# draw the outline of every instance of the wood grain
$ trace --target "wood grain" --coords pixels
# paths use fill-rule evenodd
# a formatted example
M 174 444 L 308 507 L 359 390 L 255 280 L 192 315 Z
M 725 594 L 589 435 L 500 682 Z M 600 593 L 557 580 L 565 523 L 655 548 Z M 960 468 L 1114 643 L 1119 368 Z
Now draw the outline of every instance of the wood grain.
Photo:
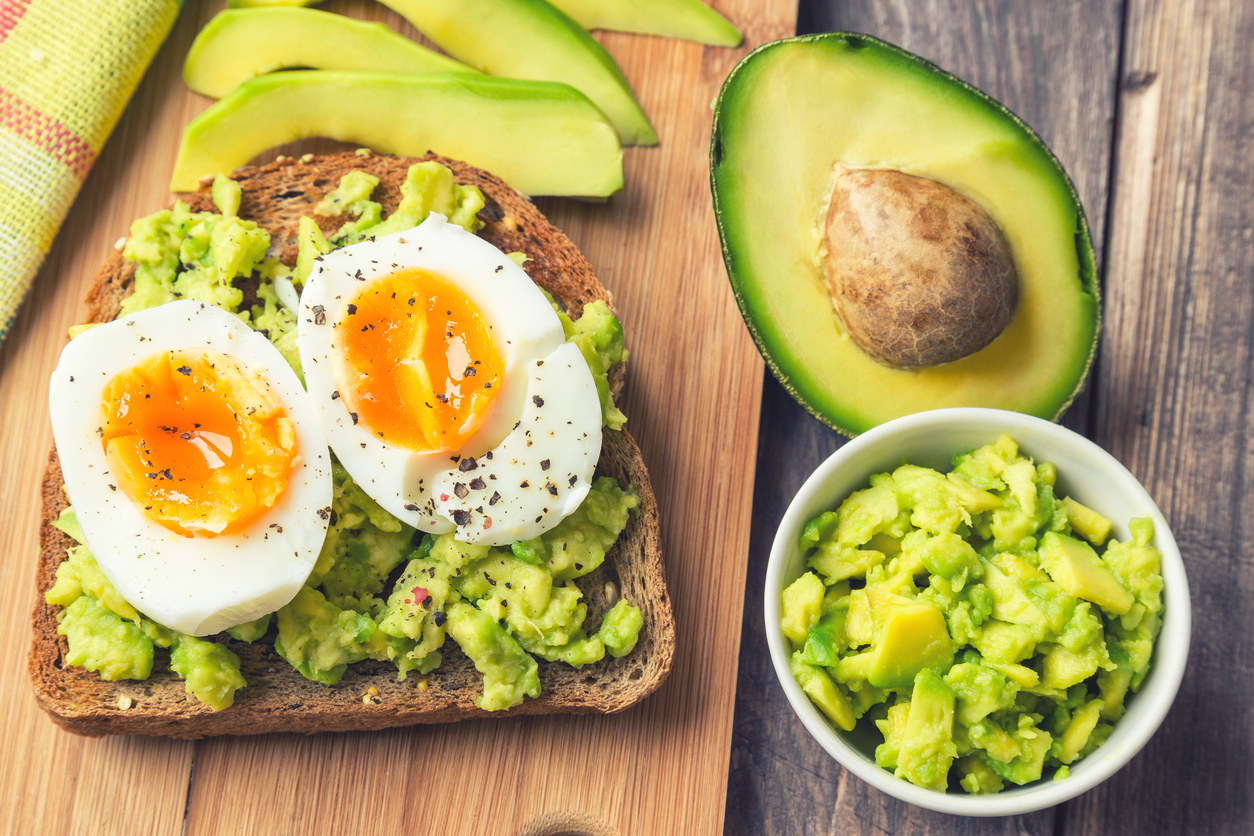
M 348 832 L 499 833 L 716 833 L 722 827 L 762 366 L 743 328 L 723 274 L 706 185 L 710 105 L 725 74 L 750 45 L 792 32 L 795 10 L 787 0 L 715 2 L 750 38 L 739 51 L 656 38 L 610 34 L 598 36 L 618 59 L 660 134 L 661 147 L 626 152 L 626 191 L 602 205 L 547 200 L 541 208 L 581 246 L 615 296 L 632 351 L 624 407 L 649 464 L 663 517 L 664 548 L 680 637 L 674 672 L 662 690 L 637 708 L 613 717 L 528 718 L 364 734 L 219 739 L 192 744 L 137 740 L 84 741 L 56 731 L 34 706 L 24 680 L 25 639 L 5 646 L 2 692 L 14 709 L 0 722 L 11 757 L 0 768 L 0 829 L 21 834 L 54 827 L 57 832 L 314 833 Z M 166 184 L 182 127 L 209 103 L 185 91 L 178 72 L 192 36 L 223 3 L 190 1 L 92 174 L 39 279 L 39 285 L 4 348 L 0 395 L 5 425 L 28 430 L 0 438 L 5 477 L 2 575 L 9 635 L 26 636 L 36 513 L 31 499 L 47 444 L 46 383 L 67 327 L 81 317 L 80 299 L 100 260 L 133 219 L 167 205 Z M 384 22 L 413 37 L 413 28 L 379 4 L 342 0 L 324 8 Z
M 805 479 L 843 440 L 804 412 L 768 374 L 764 389 L 748 575 L 727 806 L 727 834 L 1007 833 L 1054 834 L 1053 811 L 1000 820 L 965 819 L 921 810 L 888 797 L 841 769 L 810 737 L 793 714 L 776 679 L 767 650 L 760 593 L 773 536 L 788 504 Z M 957 2 L 946 0 L 879 2 L 873 0 L 802 0 L 798 32 L 849 30 L 878 36 L 917 53 L 991 94 L 1018 114 L 1044 138 L 1073 179 L 1084 204 L 1100 256 L 1104 232 L 1121 15 L 1117 3 Z M 1070 410 L 1064 424 L 1084 430 L 1088 398 L 1082 397 Z
M 1254 11 L 1248 3 L 1166 2 L 1129 4 L 1120 87 L 1120 109 L 1107 278 L 1109 315 L 1096 404 L 1095 437 L 1145 483 L 1172 525 L 1190 577 L 1194 622 L 1190 661 L 1181 690 L 1162 728 L 1142 753 L 1110 781 L 1063 809 L 1060 823 L 1065 834 L 1246 834 L 1254 830 L 1254 722 L 1250 694 L 1254 681 L 1254 561 L 1248 544 L 1254 535 L 1252 372 L 1254 341 L 1254 214 L 1247 199 L 1253 188 L 1254 63 L 1247 46 L 1254 34 Z

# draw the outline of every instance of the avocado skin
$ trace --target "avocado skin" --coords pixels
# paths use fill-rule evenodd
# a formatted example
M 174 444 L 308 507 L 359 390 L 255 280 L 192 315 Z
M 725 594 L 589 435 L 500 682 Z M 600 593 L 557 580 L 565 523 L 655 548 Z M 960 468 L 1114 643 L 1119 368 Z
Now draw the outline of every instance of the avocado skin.
M 1100 326 L 1100 289 L 1092 238 L 1075 187 L 1050 149 L 1026 123 L 990 96 L 915 54 L 871 36 L 848 31 L 781 39 L 755 48 L 731 71 L 715 103 L 710 155 L 713 204 L 727 272 L 744 320 L 768 367 L 790 395 L 821 422 L 850 438 L 891 418 L 926 409 L 953 406 L 986 406 L 1007 408 L 1057 421 L 1082 389 L 1095 356 Z M 739 123 L 755 99 L 787 100 L 789 90 L 780 83 L 779 64 L 792 60 L 803 68 L 831 61 L 857 67 L 858 63 L 889 68 L 888 76 L 911 77 L 916 86 L 932 87 L 965 115 L 978 114 L 1012 140 L 1016 159 L 1030 158 L 1042 177 L 1051 181 L 1041 189 L 1053 191 L 1075 218 L 1058 221 L 1067 227 L 1065 241 L 1058 235 L 1051 245 L 1075 263 L 1064 279 L 1073 314 L 1067 352 L 1047 380 L 1032 380 L 1039 393 L 1008 401 L 995 390 L 1015 377 L 1011 368 L 998 376 L 985 373 L 998 353 L 1009 356 L 1002 337 L 973 357 L 948 364 L 928 391 L 944 393 L 933 402 L 897 403 L 898 394 L 911 392 L 935 370 L 901 372 L 888 386 L 854 378 L 835 385 L 812 374 L 815 356 L 795 349 L 811 335 L 790 329 L 778 310 L 783 291 L 763 299 L 763 288 L 780 282 L 823 283 L 821 270 L 808 275 L 806 262 L 817 262 L 821 212 L 825 209 L 826 193 L 801 209 L 767 201 L 748 207 L 737 204 L 748 191 L 761 198 L 765 190 L 742 165 L 745 158 L 778 150 L 768 139 L 747 141 Z M 768 226 L 774 214 L 814 218 L 813 229 L 803 229 L 798 237 L 815 236 L 813 247 L 787 252 L 795 264 L 774 274 L 755 265 L 745 253 L 753 243 L 745 219 L 749 217 Z M 805 291 L 802 295 L 813 320 L 830 307 L 830 297 Z M 805 170 L 816 183 L 804 196 L 813 197 L 830 185 L 830 171 L 811 168 Z M 766 229 L 758 238 L 788 236 L 785 229 Z M 1021 339 L 1014 356 L 1032 360 Z M 980 382 L 963 372 L 971 364 L 980 369 Z M 828 325 L 833 337 L 825 337 L 824 348 L 835 342 L 838 325 Z M 927 166 L 910 167 L 908 173 L 927 177 Z M 776 189 L 793 201 L 801 189 Z M 814 87 L 823 81 L 807 76 L 806 83 Z M 886 161 L 866 167 L 897 167 Z M 901 126 L 903 135 L 921 126 Z M 771 129 L 787 132 L 777 121 Z M 817 147 L 817 141 L 793 144 Z M 874 87 L 864 98 L 880 94 Z M 1032 345 L 1049 345 L 1047 338 Z M 789 158 L 775 155 L 775 163 Z

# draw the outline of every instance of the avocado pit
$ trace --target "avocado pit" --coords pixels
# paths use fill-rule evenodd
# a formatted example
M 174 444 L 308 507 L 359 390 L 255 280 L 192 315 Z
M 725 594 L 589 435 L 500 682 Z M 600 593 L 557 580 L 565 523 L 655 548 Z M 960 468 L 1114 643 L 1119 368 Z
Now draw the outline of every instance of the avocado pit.
M 996 223 L 973 200 L 934 180 L 885 169 L 850 169 L 839 163 L 824 228 L 824 276 L 834 307 L 850 338 L 868 355 L 884 365 L 901 369 L 933 367 L 968 357 L 991 343 L 1010 322 L 1018 299 L 1018 277 L 1008 244 Z

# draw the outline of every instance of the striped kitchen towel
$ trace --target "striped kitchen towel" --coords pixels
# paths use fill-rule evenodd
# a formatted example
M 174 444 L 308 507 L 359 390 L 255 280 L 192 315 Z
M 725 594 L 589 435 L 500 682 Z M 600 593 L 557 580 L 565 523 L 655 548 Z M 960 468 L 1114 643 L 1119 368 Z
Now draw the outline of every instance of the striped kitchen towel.
M 152 59 L 176 19 L 183 0 L 0 0 L 0 341 L 7 334 L 17 310 L 91 166 Z

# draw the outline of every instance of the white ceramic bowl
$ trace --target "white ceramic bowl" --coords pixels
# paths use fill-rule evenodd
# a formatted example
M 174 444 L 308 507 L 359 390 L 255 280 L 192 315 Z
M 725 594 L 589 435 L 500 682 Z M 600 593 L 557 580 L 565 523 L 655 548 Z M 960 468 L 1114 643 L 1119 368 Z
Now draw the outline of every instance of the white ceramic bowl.
M 1135 755 L 1158 728 L 1175 697 L 1185 668 L 1191 628 L 1191 612 L 1187 581 L 1179 549 L 1158 507 L 1137 480 L 1114 458 L 1089 440 L 1057 424 L 1017 413 L 991 409 L 963 408 L 925 412 L 890 421 L 848 442 L 817 469 L 798 492 L 780 524 L 769 559 L 765 589 L 765 627 L 774 668 L 792 708 L 813 737 L 842 766 L 880 790 L 909 803 L 945 813 L 973 816 L 1015 816 L 1054 805 L 1083 793 L 1109 777 Z M 873 725 L 868 731 L 862 723 L 851 733 L 837 731 L 808 699 L 789 671 L 790 646 L 780 627 L 782 590 L 807 570 L 797 542 L 805 522 L 823 511 L 834 510 L 847 495 L 869 485 L 868 477 L 907 462 L 949 471 L 952 455 L 990 443 L 1002 433 L 1010 434 L 1027 457 L 1057 465 L 1059 496 L 1070 496 L 1114 521 L 1112 537 L 1128 540 L 1128 520 L 1147 515 L 1154 519 L 1155 545 L 1163 552 L 1164 614 L 1151 669 L 1139 692 L 1129 696 L 1127 710 L 1104 745 L 1070 766 L 1070 776 L 1056 783 L 1049 777 L 1020 788 L 1010 784 L 1000 793 L 978 796 L 939 793 L 920 788 L 874 765 L 874 748 L 882 739 Z

